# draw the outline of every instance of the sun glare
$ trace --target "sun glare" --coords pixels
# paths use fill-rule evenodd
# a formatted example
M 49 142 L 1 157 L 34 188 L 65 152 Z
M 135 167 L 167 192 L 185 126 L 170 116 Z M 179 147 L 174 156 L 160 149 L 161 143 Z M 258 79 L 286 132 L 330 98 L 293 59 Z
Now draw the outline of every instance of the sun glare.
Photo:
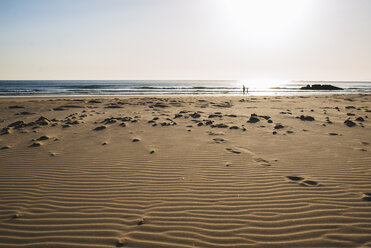
M 310 12 L 310 8 L 313 4 L 313 1 L 305 0 L 283 0 L 279 1 L 273 0 L 263 0 L 257 1 L 241 0 L 221 1 L 218 3 L 230 29 L 241 37 L 245 37 L 258 42 L 263 42 L 269 40 L 270 42 L 288 38 L 296 29 L 300 27 Z

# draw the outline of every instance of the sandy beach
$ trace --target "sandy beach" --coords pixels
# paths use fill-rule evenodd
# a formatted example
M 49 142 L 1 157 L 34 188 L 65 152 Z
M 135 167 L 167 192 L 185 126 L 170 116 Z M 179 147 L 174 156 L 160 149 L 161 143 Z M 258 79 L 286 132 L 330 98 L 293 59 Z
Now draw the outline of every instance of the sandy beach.
M 310 96 L 251 97 L 246 96 L 112 97 L 36 98 L 0 98 L 0 247 L 89 247 L 93 248 L 128 247 L 371 247 L 371 95 L 314 95 Z

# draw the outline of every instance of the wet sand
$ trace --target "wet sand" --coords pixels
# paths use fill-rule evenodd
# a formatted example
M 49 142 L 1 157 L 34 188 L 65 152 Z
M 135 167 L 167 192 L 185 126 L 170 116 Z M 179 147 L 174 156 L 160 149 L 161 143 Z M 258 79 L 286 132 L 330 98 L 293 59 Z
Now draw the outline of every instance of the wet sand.
M 221 97 L 150 97 L 4 98 L 0 100 L 0 247 L 245 247 L 371 247 L 371 95 L 319 95 L 312 96 L 251 97 L 247 96 Z

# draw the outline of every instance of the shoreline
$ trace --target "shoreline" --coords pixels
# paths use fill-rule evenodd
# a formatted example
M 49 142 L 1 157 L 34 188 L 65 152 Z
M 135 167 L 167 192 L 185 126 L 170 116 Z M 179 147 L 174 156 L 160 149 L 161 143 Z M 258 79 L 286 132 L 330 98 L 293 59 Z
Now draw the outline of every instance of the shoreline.
M 219 98 L 227 98 L 250 97 L 259 98 L 282 97 L 315 97 L 319 96 L 323 97 L 340 96 L 346 97 L 347 96 L 370 96 L 371 93 L 346 93 L 342 92 L 336 93 L 327 93 L 329 92 L 315 93 L 310 92 L 304 93 L 303 94 L 281 95 L 263 95 L 235 94 L 237 95 L 228 94 L 222 95 L 224 94 L 182 94 L 176 95 L 178 94 L 148 95 L 54 95 L 36 96 L 32 95 L 26 96 L 0 96 L 0 100 L 23 99 L 65 99 L 76 99 L 80 98 L 84 99 L 95 98 L 100 98 L 104 99 L 105 98 L 109 99 L 114 98 L 145 98 L 149 97 L 154 98 L 177 98 L 175 97 L 185 98 L 189 97 L 200 98 L 204 97 L 206 98 L 210 98 L 214 97 Z

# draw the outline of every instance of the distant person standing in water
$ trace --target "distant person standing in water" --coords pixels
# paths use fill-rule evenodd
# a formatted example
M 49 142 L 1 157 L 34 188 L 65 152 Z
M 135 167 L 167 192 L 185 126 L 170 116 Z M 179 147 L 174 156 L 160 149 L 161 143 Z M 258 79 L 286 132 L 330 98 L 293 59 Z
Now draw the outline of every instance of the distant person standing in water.
M 243 94 L 245 94 L 245 90 L 246 90 L 245 86 L 243 84 L 242 90 L 243 88 Z

